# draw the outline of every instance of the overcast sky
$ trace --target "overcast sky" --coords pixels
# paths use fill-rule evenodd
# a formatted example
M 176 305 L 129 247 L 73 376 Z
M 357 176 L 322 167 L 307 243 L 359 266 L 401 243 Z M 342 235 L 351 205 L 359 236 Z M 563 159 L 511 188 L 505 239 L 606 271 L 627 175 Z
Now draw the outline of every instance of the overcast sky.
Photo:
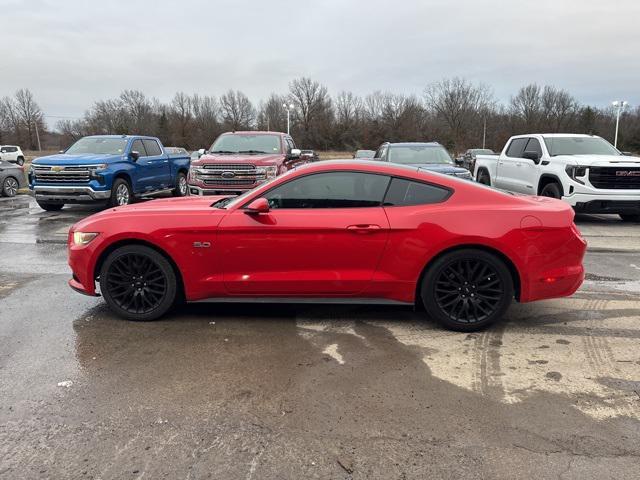
M 230 88 L 242 90 L 255 102 L 273 92 L 285 93 L 290 79 L 305 75 L 326 85 L 333 95 L 344 89 L 363 94 L 378 90 L 421 94 L 427 84 L 445 77 L 459 76 L 491 86 L 497 99 L 505 102 L 522 85 L 533 82 L 565 88 L 584 103 L 602 106 L 617 98 L 640 104 L 640 0 L 398 0 L 390 1 L 368 0 L 229 0 L 164 2 L 151 0 L 105 1 L 58 0 L 0 0 L 2 23 L 0 30 L 0 96 L 13 94 L 17 88 L 29 87 L 47 115 L 79 116 L 96 100 L 117 96 L 122 89 L 139 89 L 166 102 L 176 91 L 218 95 Z

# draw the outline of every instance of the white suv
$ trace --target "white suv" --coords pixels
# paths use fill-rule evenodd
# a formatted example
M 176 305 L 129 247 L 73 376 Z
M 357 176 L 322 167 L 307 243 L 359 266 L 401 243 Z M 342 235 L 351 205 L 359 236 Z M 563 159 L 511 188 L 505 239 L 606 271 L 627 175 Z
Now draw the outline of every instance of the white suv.
M 16 163 L 21 166 L 24 164 L 25 160 L 24 154 L 19 146 L 9 145 L 0 145 L 0 160 Z
M 640 222 L 640 158 L 624 155 L 605 140 L 598 136 L 573 134 L 531 134 L 512 136 L 499 156 L 477 155 L 474 173 L 477 181 L 494 187 L 513 192 L 552 197 L 561 199 L 572 205 L 577 213 L 606 213 L 619 214 L 624 221 Z

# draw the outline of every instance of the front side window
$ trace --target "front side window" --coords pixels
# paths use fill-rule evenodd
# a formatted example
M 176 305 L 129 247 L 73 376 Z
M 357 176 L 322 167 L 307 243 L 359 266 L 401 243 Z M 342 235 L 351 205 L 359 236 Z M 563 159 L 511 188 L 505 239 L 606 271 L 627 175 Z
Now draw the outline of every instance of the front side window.
M 528 138 L 517 138 L 512 140 L 506 152 L 506 156 L 516 158 L 521 158 L 526 145 L 528 141 Z
M 384 200 L 384 206 L 406 206 L 427 204 L 440 203 L 447 199 L 450 195 L 450 190 L 437 186 L 399 178 L 393 178 L 390 185 Z
M 79 140 L 66 150 L 66 154 L 76 155 L 83 154 L 122 155 L 125 151 L 127 143 L 127 138 L 121 138 L 91 137 L 86 137 Z
M 390 178 L 384 175 L 354 172 L 332 172 L 315 174 L 293 180 L 270 191 L 263 196 L 269 201 L 270 209 L 331 208 L 352 208 L 381 206 Z
M 542 157 L 542 151 L 540 143 L 536 138 L 530 138 L 526 146 L 525 151 L 538 153 L 537 154 Z
M 439 146 L 409 145 L 411 146 L 392 146 L 389 150 L 388 161 L 394 163 L 408 165 L 441 164 L 453 164 L 452 160 L 447 151 L 443 147 Z
M 225 134 L 218 137 L 210 149 L 211 153 L 230 154 L 238 153 L 247 154 L 274 154 L 281 153 L 281 141 L 279 135 L 256 134 Z
M 146 157 L 147 153 L 142 141 L 143 140 L 137 139 L 133 141 L 131 149 L 132 152 L 138 152 L 139 156 L 142 157 Z

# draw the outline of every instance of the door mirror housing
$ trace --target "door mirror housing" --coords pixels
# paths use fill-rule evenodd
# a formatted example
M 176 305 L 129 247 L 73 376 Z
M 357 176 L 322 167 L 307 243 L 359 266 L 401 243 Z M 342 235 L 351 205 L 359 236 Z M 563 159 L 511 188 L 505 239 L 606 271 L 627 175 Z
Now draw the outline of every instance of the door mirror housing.
M 296 148 L 293 149 L 292 148 L 288 156 L 289 159 L 296 159 L 300 158 L 301 154 L 301 150 Z
M 206 153 L 205 149 L 202 148 L 198 150 L 198 158 L 200 158 L 202 156 Z
M 533 161 L 534 163 L 538 164 L 540 160 L 541 156 L 538 152 L 532 151 L 526 151 L 522 153 L 522 158 L 528 159 Z
M 461 166 L 463 165 L 463 159 L 461 158 L 455 158 L 454 161 L 456 165 Z
M 131 151 L 130 153 L 130 157 L 135 163 L 140 157 L 140 155 L 138 151 Z
M 263 197 L 254 200 L 246 206 L 244 210 L 246 214 L 254 214 L 269 213 L 270 209 L 269 203 L 267 199 Z

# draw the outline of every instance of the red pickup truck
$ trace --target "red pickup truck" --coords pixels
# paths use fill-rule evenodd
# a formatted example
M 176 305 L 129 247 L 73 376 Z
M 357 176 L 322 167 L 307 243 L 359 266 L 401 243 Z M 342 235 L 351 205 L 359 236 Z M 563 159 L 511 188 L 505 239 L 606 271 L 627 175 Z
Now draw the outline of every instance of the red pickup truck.
M 284 133 L 256 131 L 225 132 L 216 139 L 209 151 L 204 153 L 199 159 L 192 160 L 188 180 L 190 193 L 196 195 L 237 195 L 254 188 L 265 181 L 272 179 L 301 164 L 309 162 L 301 156 L 301 151 L 297 149 L 291 136 Z

